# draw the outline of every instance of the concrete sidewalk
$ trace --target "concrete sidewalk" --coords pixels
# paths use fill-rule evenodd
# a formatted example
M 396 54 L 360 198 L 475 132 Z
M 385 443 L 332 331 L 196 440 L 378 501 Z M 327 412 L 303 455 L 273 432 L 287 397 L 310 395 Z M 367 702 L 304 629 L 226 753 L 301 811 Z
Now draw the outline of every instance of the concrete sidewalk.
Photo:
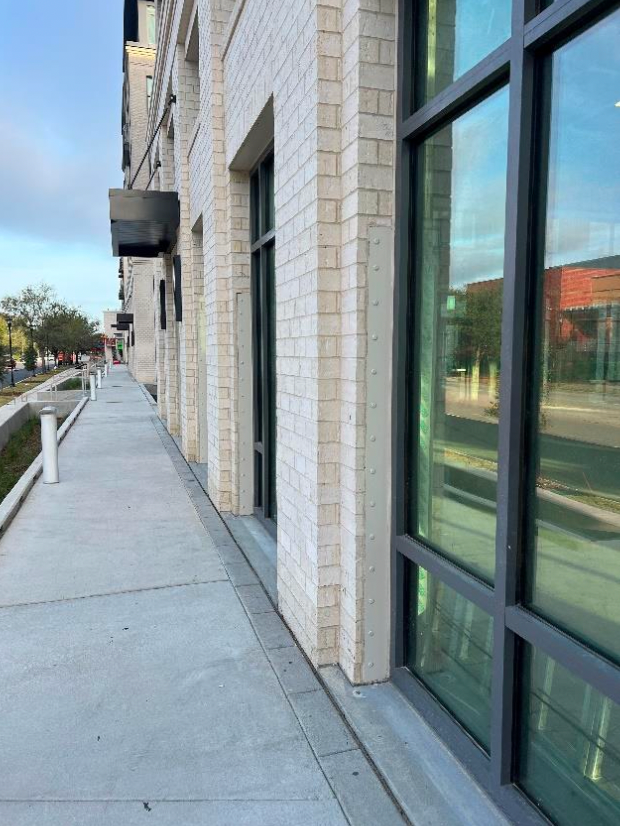
M 120 366 L 114 368 L 95 402 L 88 405 L 60 449 L 61 485 L 45 486 L 38 482 L 0 544 L 0 824 L 10 826 L 132 826 L 145 823 L 160 826 L 402 826 L 403 820 L 266 597 L 254 575 L 158 420 L 144 392 Z

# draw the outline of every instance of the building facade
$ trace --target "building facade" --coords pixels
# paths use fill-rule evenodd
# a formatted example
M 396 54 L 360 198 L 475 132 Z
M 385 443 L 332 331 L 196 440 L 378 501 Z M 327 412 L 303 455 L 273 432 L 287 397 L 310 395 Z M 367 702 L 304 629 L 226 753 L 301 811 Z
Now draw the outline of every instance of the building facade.
M 352 683 L 394 682 L 514 821 L 612 825 L 620 821 L 620 314 L 617 310 L 620 278 L 620 52 L 620 13 L 615 2 L 507 0 L 161 0 L 156 4 L 157 47 L 148 120 L 150 199 L 142 220 L 149 238 L 158 411 L 188 461 L 204 469 L 207 494 L 225 518 L 252 520 L 276 561 L 278 609 L 315 667 L 337 663 Z M 173 230 L 155 215 L 157 198 L 179 209 Z M 127 218 L 127 240 L 137 230 Z
M 148 134 L 148 113 L 150 106 L 156 50 L 156 4 L 147 0 L 139 0 L 126 8 L 124 26 L 122 122 L 122 164 L 125 188 L 140 190 L 147 189 L 151 175 L 147 152 Z M 119 268 L 119 296 L 122 312 L 133 316 L 133 323 L 124 337 L 125 347 L 124 355 L 130 371 L 138 381 L 151 385 L 155 383 L 154 305 L 153 300 L 154 269 L 152 259 L 136 256 L 123 256 Z
M 124 357 L 126 350 L 126 333 L 118 330 L 117 327 L 118 311 L 114 310 L 103 310 L 103 327 L 105 343 L 104 346 L 104 357 L 107 362 L 112 363 L 115 361 L 124 362 Z

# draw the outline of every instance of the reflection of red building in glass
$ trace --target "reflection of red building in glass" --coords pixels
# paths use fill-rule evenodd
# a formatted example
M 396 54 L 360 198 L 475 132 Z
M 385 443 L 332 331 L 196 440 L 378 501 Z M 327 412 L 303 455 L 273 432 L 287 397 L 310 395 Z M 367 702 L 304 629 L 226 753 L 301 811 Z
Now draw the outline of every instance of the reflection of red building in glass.
M 549 268 L 545 273 L 544 288 L 545 320 L 545 365 L 551 379 L 557 381 L 620 380 L 620 256 Z

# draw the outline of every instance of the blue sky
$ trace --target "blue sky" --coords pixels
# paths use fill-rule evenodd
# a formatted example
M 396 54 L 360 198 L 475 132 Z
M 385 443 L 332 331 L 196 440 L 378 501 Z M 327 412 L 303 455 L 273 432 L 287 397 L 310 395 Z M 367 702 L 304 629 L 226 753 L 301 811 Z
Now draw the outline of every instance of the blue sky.
M 31 0 L 18 4 L 0 0 L 3 24 L 0 30 L 0 94 L 3 104 L 0 110 L 0 297 L 42 280 L 54 286 L 59 296 L 99 319 L 105 307 L 117 307 L 118 261 L 111 256 L 107 189 L 122 185 L 120 125 L 122 75 L 122 0 L 92 3 L 81 0 Z

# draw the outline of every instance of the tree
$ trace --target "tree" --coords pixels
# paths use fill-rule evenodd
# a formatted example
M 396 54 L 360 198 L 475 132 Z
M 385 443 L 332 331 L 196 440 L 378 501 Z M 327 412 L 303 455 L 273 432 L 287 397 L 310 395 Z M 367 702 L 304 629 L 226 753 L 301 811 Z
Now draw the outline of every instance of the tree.
M 28 345 L 24 354 L 24 363 L 26 369 L 33 372 L 33 375 L 35 375 L 37 362 L 37 354 L 36 350 L 32 345 Z
M 59 352 L 74 355 L 77 359 L 82 354 L 98 347 L 100 343 L 100 335 L 97 322 L 90 319 L 80 310 L 55 301 L 44 318 L 40 329 L 45 338 L 49 349 L 57 361 Z
M 0 385 L 3 387 L 9 370 L 9 356 L 8 347 L 2 342 L 0 342 Z
M 40 325 L 46 313 L 49 309 L 55 297 L 54 289 L 49 285 L 42 283 L 38 285 L 25 287 L 22 291 L 15 296 L 7 296 L 0 303 L 0 309 L 7 315 L 11 315 L 19 326 L 30 334 L 30 345 L 34 348 L 35 341 L 34 332 Z M 45 349 L 44 342 L 38 340 L 39 347 L 42 352 L 45 370 Z M 36 354 L 35 356 L 35 369 L 36 367 Z
M 502 280 L 496 279 L 491 281 L 471 283 L 466 288 L 453 291 L 452 305 L 455 311 L 454 324 L 455 339 L 454 356 L 457 362 L 466 369 L 470 382 L 471 398 L 478 399 L 481 369 L 483 362 L 488 366 L 488 391 L 493 398 L 498 389 L 501 342 L 502 294 Z
M 14 325 L 12 331 L 12 335 L 13 353 L 22 353 L 26 348 L 28 344 L 27 336 L 22 328 Z M 0 342 L 6 346 L 8 352 L 9 338 L 7 320 L 5 316 L 0 314 Z

